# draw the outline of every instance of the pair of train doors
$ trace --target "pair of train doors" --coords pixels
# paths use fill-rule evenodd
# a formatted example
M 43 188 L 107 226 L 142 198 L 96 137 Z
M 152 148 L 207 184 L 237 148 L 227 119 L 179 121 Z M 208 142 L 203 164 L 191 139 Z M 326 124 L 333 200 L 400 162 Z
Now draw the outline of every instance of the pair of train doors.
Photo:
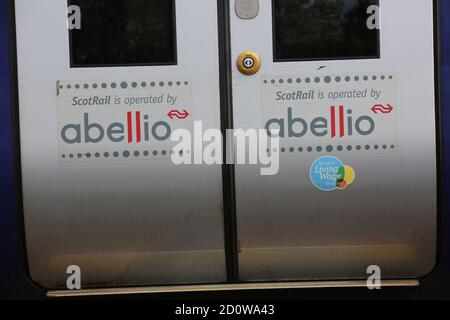
M 38 284 L 48 288 L 65 288 L 68 266 L 79 266 L 83 288 L 165 284 L 193 284 L 293 280 L 345 280 L 366 278 L 368 266 L 379 266 L 383 279 L 417 278 L 433 270 L 436 253 L 437 177 L 437 145 L 436 132 L 434 3 L 428 0 L 307 0 L 165 1 L 16 0 L 14 12 L 17 50 L 18 112 L 22 204 L 29 276 Z M 250 163 L 252 148 L 244 149 L 244 161 L 207 163 L 202 157 L 215 132 L 225 133 L 225 129 L 241 129 L 249 146 L 253 134 L 258 137 L 256 163 Z M 237 147 L 223 136 L 224 146 L 209 153 L 212 157 L 236 160 Z M 266 145 L 259 134 L 266 131 Z

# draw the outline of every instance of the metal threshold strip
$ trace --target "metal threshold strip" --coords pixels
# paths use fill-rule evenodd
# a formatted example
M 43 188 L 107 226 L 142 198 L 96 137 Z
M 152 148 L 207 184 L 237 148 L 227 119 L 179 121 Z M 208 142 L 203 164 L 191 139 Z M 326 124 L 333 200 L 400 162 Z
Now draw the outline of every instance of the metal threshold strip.
M 286 289 L 307 289 L 330 288 L 360 288 L 368 286 L 366 281 L 319 281 L 297 282 L 282 282 L 260 283 L 224 284 L 202 285 L 163 286 L 136 287 L 124 288 L 93 289 L 79 290 L 73 290 L 51 291 L 47 292 L 47 297 L 55 298 L 72 297 L 100 296 L 117 295 L 142 294 L 188 292 L 205 292 L 226 291 L 249 290 L 263 290 Z M 416 287 L 420 284 L 418 280 L 385 280 L 380 284 L 384 287 Z

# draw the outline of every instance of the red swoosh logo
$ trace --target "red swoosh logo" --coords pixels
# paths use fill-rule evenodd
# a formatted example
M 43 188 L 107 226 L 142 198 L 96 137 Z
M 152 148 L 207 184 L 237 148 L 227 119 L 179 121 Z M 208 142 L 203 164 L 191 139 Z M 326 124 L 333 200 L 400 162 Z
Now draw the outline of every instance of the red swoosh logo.
M 374 105 L 371 110 L 372 110 L 372 112 L 376 114 L 380 113 L 387 114 L 391 113 L 394 109 L 390 104 L 383 105 L 381 104 L 376 104 L 378 105 Z
M 177 118 L 180 119 L 185 119 L 190 115 L 188 111 L 184 109 L 182 111 L 176 110 L 178 109 L 173 109 L 166 115 L 171 119 Z

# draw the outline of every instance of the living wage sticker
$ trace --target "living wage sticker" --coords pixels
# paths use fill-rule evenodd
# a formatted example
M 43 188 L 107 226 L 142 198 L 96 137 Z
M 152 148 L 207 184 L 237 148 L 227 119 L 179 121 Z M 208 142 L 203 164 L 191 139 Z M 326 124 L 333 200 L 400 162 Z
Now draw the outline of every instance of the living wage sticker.
M 310 178 L 315 187 L 321 190 L 326 191 L 332 191 L 337 189 L 341 190 L 345 189 L 354 182 L 356 175 L 354 169 L 350 166 L 345 164 L 339 159 L 335 157 L 331 156 L 323 156 L 314 161 L 311 167 L 310 172 Z

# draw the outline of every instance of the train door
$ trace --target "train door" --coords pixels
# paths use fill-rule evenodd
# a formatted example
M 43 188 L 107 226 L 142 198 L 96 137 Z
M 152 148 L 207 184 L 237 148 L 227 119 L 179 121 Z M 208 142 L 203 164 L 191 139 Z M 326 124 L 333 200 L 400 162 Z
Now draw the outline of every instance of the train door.
M 22 201 L 29 274 L 37 284 L 50 288 L 65 288 L 69 270 L 81 269 L 83 288 L 169 284 L 196 284 L 257 281 L 303 280 L 342 280 L 367 278 L 367 271 L 379 268 L 382 278 L 417 278 L 431 271 L 436 255 L 437 157 L 434 51 L 434 3 L 427 0 L 278 0 L 188 1 L 102 0 L 38 1 L 15 0 Z M 202 133 L 209 129 L 224 129 L 224 124 L 239 130 L 263 129 L 279 141 L 262 152 L 279 157 L 278 171 L 264 176 L 259 166 L 236 163 L 227 166 L 198 163 L 178 165 L 172 155 L 195 157 L 195 148 L 174 149 L 174 132 Z
M 433 1 L 384 0 L 338 1 L 299 0 L 237 1 L 230 2 L 231 20 L 231 52 L 236 65 L 233 69 L 233 115 L 235 128 L 261 128 L 279 130 L 280 149 L 267 151 L 280 153 L 279 174 L 264 177 L 256 167 L 236 165 L 236 200 L 239 270 L 240 280 L 354 279 L 366 277 L 369 266 L 379 267 L 383 278 L 410 278 L 424 275 L 433 268 L 435 259 L 436 221 L 436 130 L 433 17 Z
M 191 130 L 194 120 L 202 120 L 204 128 L 220 128 L 218 30 L 216 1 L 157 1 L 86 1 L 82 0 L 60 1 L 48 0 L 38 1 L 16 0 L 15 4 L 23 206 L 29 273 L 35 282 L 48 288 L 65 288 L 70 266 L 80 267 L 83 288 L 155 284 L 210 283 L 226 281 L 223 222 L 221 167 L 204 165 L 176 166 L 171 161 L 172 143 L 169 135 L 177 129 Z

